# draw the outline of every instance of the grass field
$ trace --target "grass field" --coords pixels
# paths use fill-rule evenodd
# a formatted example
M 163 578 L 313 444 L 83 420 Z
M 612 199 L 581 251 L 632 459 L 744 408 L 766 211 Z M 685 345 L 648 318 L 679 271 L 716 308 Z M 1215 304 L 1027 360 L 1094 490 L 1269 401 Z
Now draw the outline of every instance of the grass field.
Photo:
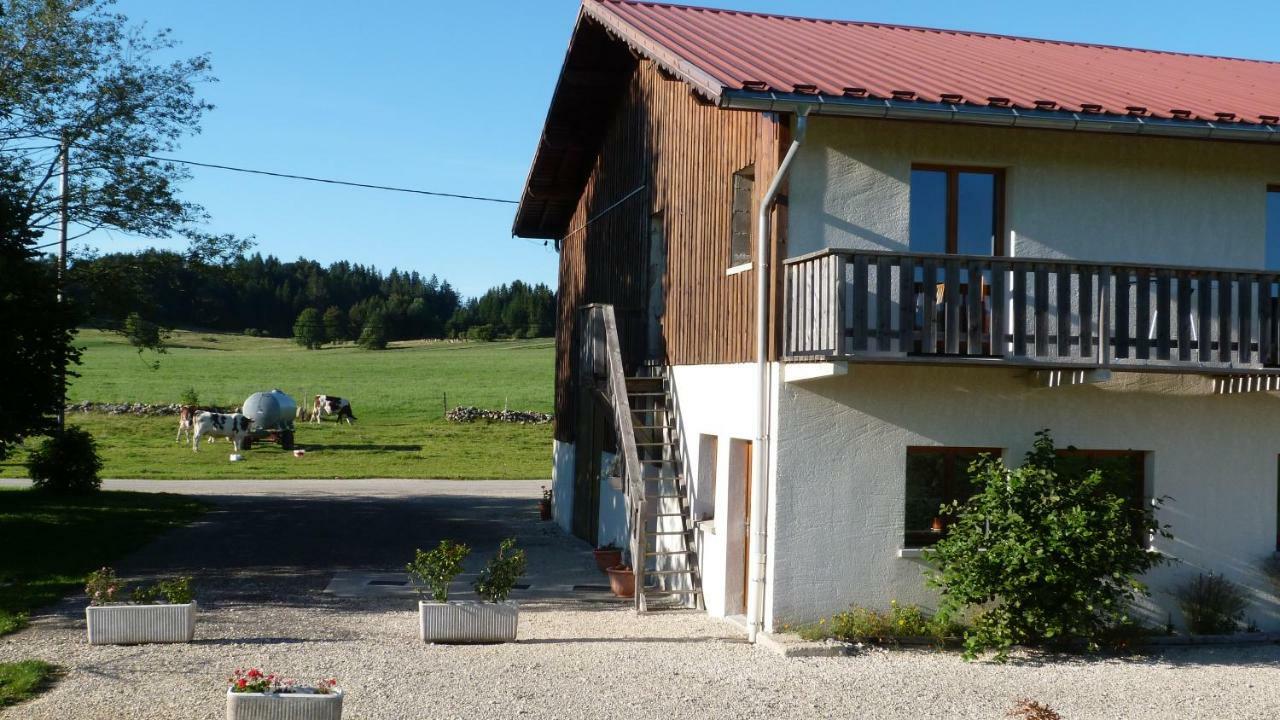
M 54 665 L 37 660 L 25 660 L 20 662 L 0 663 L 0 707 L 15 704 L 31 698 L 46 688 L 59 671 Z
M 30 610 L 49 604 L 83 584 L 86 573 L 111 562 L 144 544 L 165 530 L 187 524 L 204 511 L 205 505 L 189 497 L 159 493 L 104 492 L 82 497 L 59 497 L 28 490 L 2 489 L 0 493 L 0 547 L 8 549 L 0 559 L 0 635 L 21 628 Z
M 86 329 L 77 338 L 85 349 L 84 363 L 69 389 L 69 401 L 177 403 L 185 389 L 194 388 L 202 403 L 237 407 L 254 391 L 278 388 L 298 399 L 324 393 L 350 398 L 358 421 L 354 426 L 299 423 L 295 443 L 308 452 L 300 459 L 271 444 L 256 445 L 241 463 L 228 462 L 229 443 L 202 444 L 199 453 L 175 442 L 176 419 L 77 413 L 68 419 L 95 434 L 105 463 L 103 477 L 195 479 L 220 478 L 313 478 L 406 477 L 475 479 L 541 478 L 550 476 L 551 429 L 549 425 L 455 424 L 442 420 L 445 407 L 465 405 L 551 412 L 553 392 L 553 341 L 546 339 L 486 343 L 394 342 L 387 351 L 371 352 L 348 345 L 308 351 L 287 340 L 201 332 L 175 332 L 168 354 L 143 358 L 117 335 Z M 20 452 L 0 465 L 0 477 L 26 477 Z M 159 369 L 150 369 L 151 359 L 159 359 Z

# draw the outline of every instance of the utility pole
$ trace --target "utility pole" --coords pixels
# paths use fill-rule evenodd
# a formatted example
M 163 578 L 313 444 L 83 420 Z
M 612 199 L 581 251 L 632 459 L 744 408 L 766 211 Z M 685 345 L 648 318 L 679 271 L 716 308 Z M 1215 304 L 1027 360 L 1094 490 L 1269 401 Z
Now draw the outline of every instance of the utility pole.
M 65 279 L 67 263 L 69 211 L 68 207 L 69 157 L 70 143 L 65 129 L 61 134 L 60 149 L 60 162 L 61 166 L 60 183 L 60 199 L 59 250 L 57 272 L 57 295 L 59 303 L 65 302 Z M 60 399 L 57 410 L 58 427 L 61 432 L 65 427 L 66 384 L 66 370 L 65 365 L 59 370 Z

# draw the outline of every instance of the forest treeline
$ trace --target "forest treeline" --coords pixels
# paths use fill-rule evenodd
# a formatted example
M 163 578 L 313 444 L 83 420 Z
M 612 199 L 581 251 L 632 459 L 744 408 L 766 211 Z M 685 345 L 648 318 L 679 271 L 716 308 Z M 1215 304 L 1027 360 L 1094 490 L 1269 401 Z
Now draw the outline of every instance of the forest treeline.
M 293 336 L 296 321 L 305 310 L 313 309 L 325 319 L 325 341 L 356 340 L 367 326 L 376 325 L 388 340 L 452 337 L 479 339 L 550 336 L 554 333 L 555 299 L 553 291 L 543 284 L 533 285 L 519 281 L 495 287 L 479 297 L 465 299 L 444 279 L 394 269 L 385 274 L 376 268 L 343 261 L 326 266 L 311 260 L 283 261 L 271 255 L 251 254 L 219 263 L 195 262 L 189 254 L 152 248 L 137 252 L 107 254 L 77 259 L 69 269 L 69 293 L 98 326 L 121 328 L 131 315 L 162 327 L 191 327 L 281 337 Z

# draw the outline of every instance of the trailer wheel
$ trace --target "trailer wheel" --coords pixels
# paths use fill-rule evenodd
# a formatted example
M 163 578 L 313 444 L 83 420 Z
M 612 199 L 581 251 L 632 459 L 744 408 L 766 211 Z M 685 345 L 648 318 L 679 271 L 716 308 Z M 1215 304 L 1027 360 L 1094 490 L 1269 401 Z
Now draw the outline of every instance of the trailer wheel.
M 282 448 L 287 451 L 290 451 L 294 449 L 294 435 L 293 431 L 286 431 L 280 434 L 280 443 Z

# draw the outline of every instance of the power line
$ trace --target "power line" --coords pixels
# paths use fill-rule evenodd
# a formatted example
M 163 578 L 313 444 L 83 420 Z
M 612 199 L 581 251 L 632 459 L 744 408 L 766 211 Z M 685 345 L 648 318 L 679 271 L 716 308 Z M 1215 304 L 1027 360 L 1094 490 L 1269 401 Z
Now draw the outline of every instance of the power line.
M 417 189 L 357 182 L 246 168 L 174 158 L 146 155 L 137 155 L 141 157 L 164 162 L 172 162 L 195 166 L 252 174 L 346 186 L 440 197 L 507 204 L 519 204 L 516 200 Z

